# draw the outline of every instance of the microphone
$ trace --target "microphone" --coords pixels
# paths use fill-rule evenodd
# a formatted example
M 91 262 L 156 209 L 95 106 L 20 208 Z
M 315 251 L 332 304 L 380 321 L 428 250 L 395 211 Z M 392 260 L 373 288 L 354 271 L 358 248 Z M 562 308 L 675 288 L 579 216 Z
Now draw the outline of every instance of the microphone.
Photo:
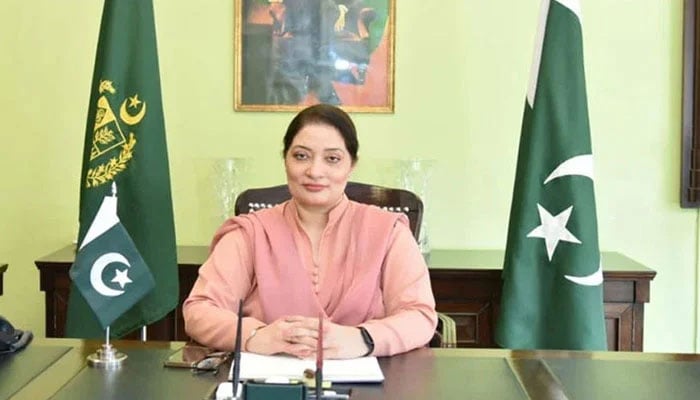
M 322 396 L 323 388 L 322 390 L 323 382 L 323 318 L 323 313 L 319 314 L 318 332 L 318 336 L 316 358 L 315 386 L 316 400 L 321 400 L 323 395 Z
M 233 358 L 234 360 L 234 364 L 231 382 L 233 390 L 233 398 L 237 398 L 238 392 L 238 383 L 240 375 L 241 346 L 242 326 L 243 301 L 241 298 L 239 301 L 238 314 L 237 327 L 235 345 Z
M 231 373 L 230 381 L 224 381 L 217 385 L 213 398 L 217 400 L 236 400 L 241 398 L 242 392 L 242 386 L 238 383 L 240 376 L 240 370 L 242 334 L 242 328 L 243 300 L 240 298 L 238 309 L 238 317 L 236 329 L 236 334 L 235 345 L 233 355 L 233 369 Z

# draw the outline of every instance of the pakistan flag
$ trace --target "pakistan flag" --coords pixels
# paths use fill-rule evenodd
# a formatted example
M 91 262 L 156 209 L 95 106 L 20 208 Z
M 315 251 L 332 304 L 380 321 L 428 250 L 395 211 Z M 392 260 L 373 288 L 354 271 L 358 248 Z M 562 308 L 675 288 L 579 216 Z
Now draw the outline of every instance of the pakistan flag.
M 575 0 L 544 0 L 542 7 L 531 80 L 528 90 L 524 112 L 504 264 L 501 312 L 496 331 L 496 340 L 502 347 L 517 349 L 565 349 L 606 350 L 606 341 L 602 293 L 603 279 L 598 241 L 594 189 L 593 164 L 585 85 L 580 4 Z
M 174 223 L 157 51 L 153 5 L 151 0 L 105 0 L 100 29 L 90 97 L 80 180 L 80 195 L 78 243 L 82 244 L 104 198 L 110 194 L 112 181 L 119 189 L 118 213 L 121 224 L 153 276 L 155 286 L 138 302 L 110 325 L 111 335 L 118 337 L 163 318 L 176 307 L 178 300 L 178 280 Z M 101 324 L 80 290 L 78 281 L 74 281 L 70 293 L 65 336 L 90 338 L 104 336 Z M 111 282 L 116 272 L 109 272 L 110 265 L 103 274 L 108 289 L 128 291 L 130 285 L 123 277 Z M 117 270 L 125 271 L 123 259 L 116 261 Z M 108 303 L 96 313 L 111 312 Z M 78 255 L 79 260 L 87 250 L 87 246 Z
M 92 310 L 104 329 L 108 326 L 147 294 L 154 286 L 153 276 L 127 232 L 117 217 L 117 199 L 115 195 L 105 198 L 79 249 L 74 263 L 69 273 L 72 281 Z

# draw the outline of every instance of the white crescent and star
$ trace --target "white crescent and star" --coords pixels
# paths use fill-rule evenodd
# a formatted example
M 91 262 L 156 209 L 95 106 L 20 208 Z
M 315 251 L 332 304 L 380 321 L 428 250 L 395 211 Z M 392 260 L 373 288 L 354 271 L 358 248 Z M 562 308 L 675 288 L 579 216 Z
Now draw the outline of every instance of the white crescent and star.
M 567 242 L 577 244 L 583 243 L 569 231 L 566 226 L 573 210 L 573 204 L 558 214 L 554 216 L 538 202 L 537 207 L 540 220 L 540 225 L 536 227 L 525 236 L 531 238 L 540 238 L 544 239 L 548 258 L 550 262 L 560 242 Z M 573 157 L 559 164 L 545 180 L 543 186 L 555 179 L 566 176 L 582 176 L 587 177 L 593 180 L 593 162 L 591 154 L 586 154 Z M 579 285 L 588 286 L 596 286 L 603 283 L 602 265 L 599 264 L 597 270 L 590 275 L 582 276 L 565 275 L 566 279 Z
M 94 289 L 101 295 L 109 297 L 115 297 L 124 293 L 124 290 L 113 289 L 105 285 L 102 276 L 104 270 L 110 263 L 119 263 L 124 265 L 127 269 L 121 270 L 116 270 L 115 275 L 111 282 L 116 282 L 123 288 L 127 283 L 131 283 L 132 281 L 128 276 L 128 268 L 130 268 L 130 265 L 127 259 L 121 254 L 112 252 L 101 255 L 94 263 L 90 271 L 90 282 Z

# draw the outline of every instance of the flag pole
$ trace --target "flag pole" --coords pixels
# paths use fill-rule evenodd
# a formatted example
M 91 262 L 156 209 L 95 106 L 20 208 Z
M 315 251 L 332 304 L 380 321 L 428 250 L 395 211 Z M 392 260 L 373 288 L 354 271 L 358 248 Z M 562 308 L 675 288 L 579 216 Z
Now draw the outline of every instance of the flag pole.
M 147 327 L 148 326 L 144 325 L 141 327 L 140 334 L 140 339 L 143 343 L 147 341 Z M 116 182 L 112 180 L 111 191 L 111 195 L 112 197 L 116 197 L 117 193 L 117 189 Z M 109 345 L 109 325 L 107 328 L 107 345 Z
M 124 360 L 128 357 L 126 354 L 118 352 L 110 343 L 110 326 L 108 325 L 105 331 L 105 343 L 94 353 L 87 356 L 88 363 L 89 367 L 105 369 L 115 369 L 120 368 Z

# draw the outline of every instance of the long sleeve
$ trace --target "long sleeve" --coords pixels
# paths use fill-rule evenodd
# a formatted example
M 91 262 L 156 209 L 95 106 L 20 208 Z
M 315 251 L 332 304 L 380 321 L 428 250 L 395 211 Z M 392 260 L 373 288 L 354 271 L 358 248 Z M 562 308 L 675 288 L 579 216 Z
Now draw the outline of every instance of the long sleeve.
M 438 319 L 427 266 L 413 236 L 406 225 L 398 223 L 394 227 L 381 278 L 386 317 L 365 322 L 361 326 L 365 327 L 373 338 L 375 345 L 373 356 L 386 356 L 401 353 L 427 344 L 434 334 Z
M 183 312 L 186 333 L 194 340 L 206 346 L 222 350 L 233 350 L 236 336 L 237 311 L 239 299 L 244 299 L 244 315 L 257 315 L 258 302 L 249 297 L 255 281 L 254 276 L 251 244 L 241 229 L 236 229 L 224 235 L 214 248 L 206 262 L 199 268 L 199 276 L 183 306 Z M 244 317 L 242 323 L 242 337 L 243 343 L 253 330 L 265 324 L 254 317 Z
M 244 299 L 242 327 L 243 343 L 249 338 L 252 330 L 287 315 L 317 316 L 322 309 L 334 322 L 349 326 L 365 326 L 375 341 L 375 355 L 393 355 L 425 345 L 432 337 L 438 320 L 427 267 L 409 229 L 407 218 L 374 207 L 352 203 L 347 200 L 332 211 L 319 250 L 321 267 L 315 278 L 316 266 L 312 256 L 311 245 L 296 220 L 297 214 L 293 202 L 232 219 L 221 227 L 213 239 L 214 245 L 211 255 L 200 269 L 198 279 L 183 307 L 186 333 L 203 345 L 227 351 L 234 347 L 238 300 Z M 320 276 L 321 287 L 314 287 L 313 283 Z

